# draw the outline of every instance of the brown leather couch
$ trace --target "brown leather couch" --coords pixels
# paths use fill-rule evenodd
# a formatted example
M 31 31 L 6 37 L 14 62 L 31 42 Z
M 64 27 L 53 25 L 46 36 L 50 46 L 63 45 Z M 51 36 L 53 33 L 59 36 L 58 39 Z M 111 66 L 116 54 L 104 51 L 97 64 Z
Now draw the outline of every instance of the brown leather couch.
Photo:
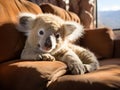
M 78 22 L 81 23 L 79 17 L 78 19 L 77 15 L 71 12 L 65 11 L 64 9 L 48 4 L 41 5 L 40 7 L 26 0 L 0 0 L 0 18 L 1 16 L 0 23 L 0 90 L 68 90 L 120 90 L 120 37 L 116 38 L 112 30 L 107 28 L 90 29 L 86 29 L 84 37 L 83 37 L 75 43 L 78 44 L 84 47 L 88 48 L 95 53 L 99 60 L 101 65 L 99 69 L 93 72 L 84 74 L 85 75 L 72 75 L 69 73 L 67 73 L 67 67 L 64 63 L 57 61 L 52 62 L 46 61 L 41 61 L 21 60 L 19 59 L 21 51 L 22 51 L 26 37 L 21 33 L 16 30 L 15 25 L 17 22 L 17 15 L 21 12 L 31 12 L 36 14 L 41 13 L 49 12 L 60 16 L 61 17 L 66 20 L 73 20 Z

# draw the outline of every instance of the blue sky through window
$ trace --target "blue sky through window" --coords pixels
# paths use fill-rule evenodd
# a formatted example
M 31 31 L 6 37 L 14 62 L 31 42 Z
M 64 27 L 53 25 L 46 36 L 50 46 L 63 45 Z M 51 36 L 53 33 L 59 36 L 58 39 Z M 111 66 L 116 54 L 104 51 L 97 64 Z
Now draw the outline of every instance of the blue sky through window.
M 98 16 L 97 15 L 98 19 L 98 21 L 97 22 L 99 23 L 97 23 L 98 27 L 108 27 L 114 29 L 120 29 L 120 0 L 97 0 L 97 4 Z
M 98 10 L 101 11 L 107 11 L 116 10 L 120 10 L 120 0 L 98 0 Z

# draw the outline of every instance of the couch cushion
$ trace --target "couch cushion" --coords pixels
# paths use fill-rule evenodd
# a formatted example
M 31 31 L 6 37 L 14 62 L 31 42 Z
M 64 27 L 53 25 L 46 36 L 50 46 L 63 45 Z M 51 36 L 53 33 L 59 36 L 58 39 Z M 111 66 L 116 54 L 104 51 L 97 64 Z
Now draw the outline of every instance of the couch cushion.
M 40 5 L 40 6 L 43 12 L 46 13 L 51 13 L 59 16 L 65 20 L 70 21 L 75 21 L 79 23 L 80 23 L 80 19 L 79 18 L 75 13 L 68 11 L 65 10 L 57 6 L 47 3 L 43 4 Z
M 15 29 L 15 24 L 17 20 L 17 15 L 21 12 L 31 12 L 36 14 L 41 13 L 42 13 L 41 9 L 36 5 L 32 3 L 25 0 L 0 0 L 0 18 L 1 16 L 0 23 L 0 62 L 7 60 L 13 59 L 19 55 L 22 48 L 23 48 L 24 40 L 25 40 L 23 35 Z
M 120 66 L 114 65 L 116 66 L 106 66 L 102 67 L 98 70 L 84 75 L 65 75 L 59 78 L 53 83 L 48 87 L 48 90 L 119 90 L 120 88 Z
M 109 58 L 113 56 L 114 40 L 113 42 L 114 36 L 113 31 L 111 29 L 105 28 L 100 28 L 96 29 L 92 29 L 88 30 L 89 29 L 85 30 L 85 34 L 84 35 L 82 39 L 81 37 L 81 40 L 80 45 L 81 45 L 89 49 L 94 52 L 99 59 L 104 58 Z
M 101 66 L 106 65 L 120 65 L 120 58 L 107 58 L 109 59 L 104 59 L 100 60 L 100 64 Z
M 46 61 L 23 61 L 17 60 L 19 61 L 14 61 L 2 64 L 0 64 L 0 89 L 3 90 L 46 90 L 46 85 L 50 79 L 51 80 L 53 81 L 55 80 L 60 76 L 65 74 L 66 72 L 66 65 L 64 63 L 56 61 L 52 62 Z

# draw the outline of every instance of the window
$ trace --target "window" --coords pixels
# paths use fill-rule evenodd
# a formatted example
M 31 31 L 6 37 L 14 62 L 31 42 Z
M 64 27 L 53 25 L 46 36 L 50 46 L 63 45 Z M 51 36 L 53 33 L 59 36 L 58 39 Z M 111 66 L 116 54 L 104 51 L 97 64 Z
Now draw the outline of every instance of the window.
M 111 28 L 114 29 L 120 29 L 120 0 L 97 0 L 97 27 L 102 27 L 106 26 Z

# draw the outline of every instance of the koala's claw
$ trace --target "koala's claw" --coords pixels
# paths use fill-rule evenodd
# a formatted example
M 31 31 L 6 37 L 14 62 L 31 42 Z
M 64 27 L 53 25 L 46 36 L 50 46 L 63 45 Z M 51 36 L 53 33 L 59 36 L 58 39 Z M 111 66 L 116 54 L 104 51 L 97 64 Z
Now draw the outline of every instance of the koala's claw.
M 85 73 L 85 69 L 83 65 L 75 64 L 72 65 L 68 67 L 72 74 L 76 75 L 77 74 L 84 74 Z
M 38 56 L 44 61 L 55 61 L 55 60 L 54 56 L 53 56 L 49 54 L 43 54 Z
M 38 55 L 39 60 L 42 60 L 42 55 Z

